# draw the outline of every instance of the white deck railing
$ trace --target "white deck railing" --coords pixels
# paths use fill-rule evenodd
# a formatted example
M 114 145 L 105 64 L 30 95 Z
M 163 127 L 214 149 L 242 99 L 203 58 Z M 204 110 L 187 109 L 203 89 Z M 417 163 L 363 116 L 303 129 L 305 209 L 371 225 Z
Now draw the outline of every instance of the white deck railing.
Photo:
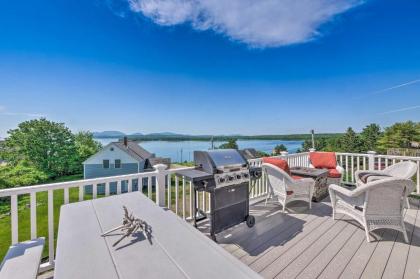
M 194 199 L 197 199 L 197 207 L 207 213 L 210 209 L 210 196 L 206 193 L 197 193 L 195 197 L 190 195 L 193 191 L 192 184 L 183 177 L 178 177 L 173 174 L 180 169 L 165 170 L 165 166 L 159 165 L 154 171 L 127 175 L 67 182 L 22 187 L 0 190 L 0 198 L 10 198 L 11 244 L 28 239 L 19 239 L 19 218 L 18 201 L 20 196 L 29 195 L 30 233 L 30 239 L 37 238 L 37 206 L 37 194 L 47 192 L 48 244 L 49 261 L 41 265 L 41 270 L 53 268 L 55 249 L 54 245 L 55 233 L 54 202 L 61 204 L 71 203 L 69 191 L 78 191 L 76 202 L 80 201 L 140 190 L 160 206 L 168 207 L 183 219 L 188 220 L 192 218 Z M 354 174 L 356 170 L 366 170 L 381 169 L 401 161 L 414 161 L 420 168 L 420 157 L 412 157 L 369 154 L 343 153 L 337 153 L 338 162 L 345 170 L 342 181 L 351 185 L 355 181 Z M 276 157 L 286 159 L 291 167 L 300 166 L 309 167 L 309 153 L 284 154 Z M 251 199 L 267 195 L 268 187 L 266 178 L 264 174 L 256 183 L 250 194 Z M 54 193 L 58 190 L 63 190 L 63 201 L 54 200 Z M 250 166 L 258 166 L 262 165 L 262 159 L 249 160 Z M 417 194 L 420 194 L 420 172 L 419 169 L 416 176 Z

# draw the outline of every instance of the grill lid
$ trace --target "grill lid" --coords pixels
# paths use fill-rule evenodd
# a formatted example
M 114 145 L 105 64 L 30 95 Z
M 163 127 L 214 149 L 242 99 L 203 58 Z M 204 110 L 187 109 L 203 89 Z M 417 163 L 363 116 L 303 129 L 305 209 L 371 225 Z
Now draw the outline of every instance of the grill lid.
M 216 168 L 230 167 L 234 166 L 238 166 L 247 165 L 246 161 L 243 157 L 237 150 L 233 149 L 224 149 L 222 150 L 212 150 L 208 151 L 208 154 L 213 161 L 215 165 Z

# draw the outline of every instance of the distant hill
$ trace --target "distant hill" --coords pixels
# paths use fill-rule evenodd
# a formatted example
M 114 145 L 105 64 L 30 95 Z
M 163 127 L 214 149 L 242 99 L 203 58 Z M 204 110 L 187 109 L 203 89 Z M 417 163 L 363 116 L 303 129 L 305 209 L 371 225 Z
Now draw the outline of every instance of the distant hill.
M 286 140 L 291 141 L 295 140 L 300 141 L 306 140 L 311 138 L 311 134 L 300 134 L 278 135 L 256 135 L 252 136 L 240 135 L 217 135 L 213 136 L 209 135 L 186 135 L 170 133 L 155 133 L 139 136 L 128 136 L 131 140 L 142 141 L 154 141 L 158 140 L 167 141 L 209 141 L 213 139 L 215 141 L 226 141 L 233 138 L 243 140 Z M 316 134 L 317 137 L 322 137 L 326 138 L 338 136 L 342 134 L 330 133 L 325 133 L 321 134 Z
M 119 131 L 104 131 L 102 132 L 94 132 L 92 133 L 94 138 L 117 138 L 124 137 L 125 135 L 125 134 Z
M 186 136 L 184 135 L 171 132 L 160 132 L 158 133 L 153 133 L 147 134 L 144 136 Z
M 128 135 L 118 131 L 106 131 L 102 132 L 93 132 L 94 138 L 120 138 L 127 136 L 130 140 L 143 141 L 154 141 L 158 140 L 167 141 L 209 141 L 212 139 L 215 141 L 225 141 L 232 138 L 244 140 L 296 140 L 300 141 L 312 138 L 310 134 L 300 134 L 278 135 L 255 135 L 251 136 L 247 135 L 214 135 L 216 136 L 208 135 L 194 135 L 180 134 L 169 132 L 162 132 L 146 134 L 138 133 L 130 134 Z M 338 133 L 323 133 L 321 134 L 316 134 L 316 137 L 322 137 L 326 138 L 331 137 L 336 137 L 342 134 Z

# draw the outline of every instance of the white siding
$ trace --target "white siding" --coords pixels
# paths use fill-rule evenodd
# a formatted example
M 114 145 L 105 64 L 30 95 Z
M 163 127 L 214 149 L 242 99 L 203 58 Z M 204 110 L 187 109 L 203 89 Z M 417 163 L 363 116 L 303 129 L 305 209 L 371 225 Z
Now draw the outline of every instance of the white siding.
M 108 144 L 110 145 L 105 146 L 102 150 L 85 161 L 84 164 L 102 164 L 103 160 L 110 160 L 110 164 L 114 164 L 114 160 L 117 159 L 121 159 L 121 163 L 123 164 L 134 163 L 138 163 L 137 161 L 125 152 L 118 147 L 112 144 Z M 112 148 L 115 150 L 111 151 L 111 149 Z

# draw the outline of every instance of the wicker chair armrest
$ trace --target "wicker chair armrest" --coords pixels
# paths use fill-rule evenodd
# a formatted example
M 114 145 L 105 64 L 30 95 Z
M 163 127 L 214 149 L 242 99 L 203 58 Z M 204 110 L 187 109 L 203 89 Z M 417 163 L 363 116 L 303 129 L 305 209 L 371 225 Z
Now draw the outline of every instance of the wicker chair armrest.
M 355 177 L 356 187 L 367 184 L 363 182 L 360 178 L 360 173 L 364 173 L 375 174 L 382 175 L 384 174 L 383 171 L 374 170 L 370 171 L 371 170 L 357 170 L 354 175 Z M 368 182 L 370 182 L 369 180 Z
M 341 186 L 333 184 L 332 184 L 330 185 L 329 186 L 329 190 L 342 195 L 349 197 L 354 197 L 360 195 L 360 193 L 359 192 L 356 196 L 355 193 L 356 191 L 354 190 L 352 191 L 345 188 Z
M 344 168 L 337 164 L 336 169 L 340 174 L 343 174 L 345 170 L 344 169 Z

